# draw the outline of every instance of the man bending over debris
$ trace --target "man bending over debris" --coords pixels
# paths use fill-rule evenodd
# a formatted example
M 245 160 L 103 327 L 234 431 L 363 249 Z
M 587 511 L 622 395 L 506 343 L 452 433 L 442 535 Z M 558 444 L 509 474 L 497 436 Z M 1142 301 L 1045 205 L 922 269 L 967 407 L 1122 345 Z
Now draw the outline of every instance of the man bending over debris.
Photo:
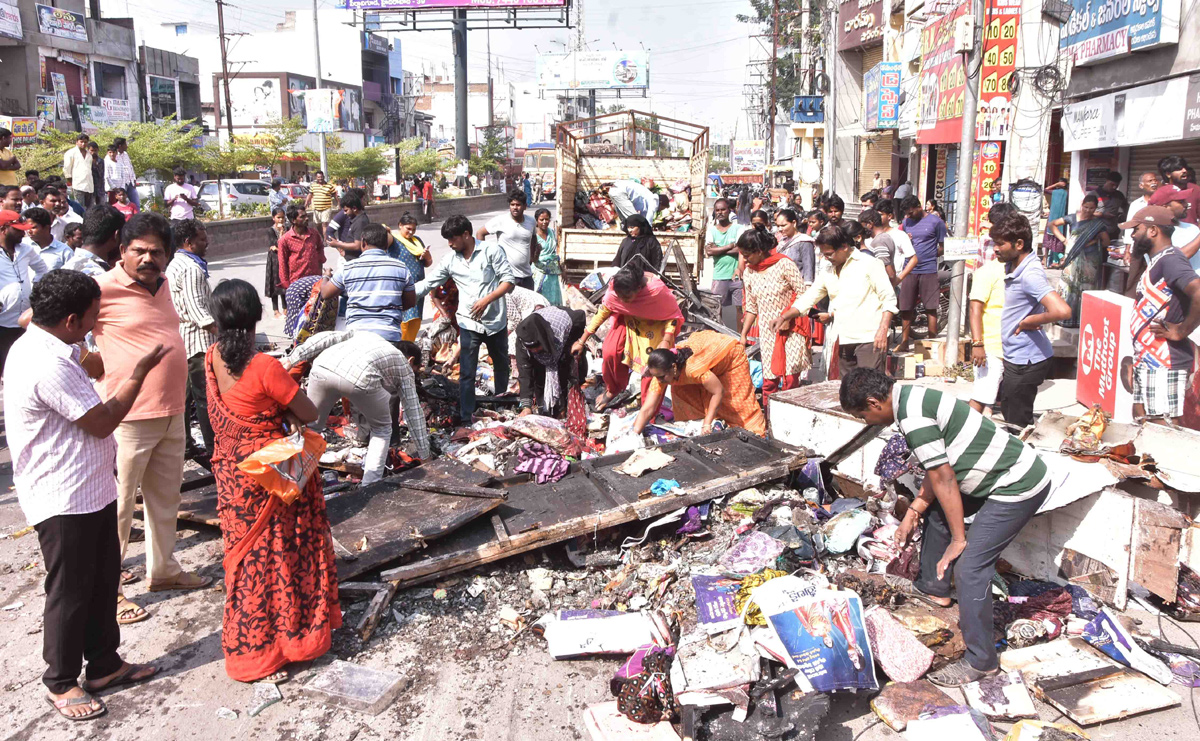
M 426 461 L 432 457 L 424 415 L 417 395 L 415 375 L 403 350 L 406 345 L 410 351 L 421 352 L 411 343 L 400 342 L 401 350 L 369 329 L 317 333 L 282 359 L 284 368 L 315 358 L 309 378 L 308 394 L 317 408 L 318 416 L 311 426 L 319 431 L 324 429 L 330 410 L 338 399 L 345 395 L 370 425 L 370 437 L 364 462 L 363 485 L 374 483 L 384 475 L 392 429 L 390 409 L 392 396 L 400 395 L 404 414 L 418 457 Z
M 999 662 L 993 639 L 993 609 L 990 582 L 999 555 L 1037 511 L 1050 492 L 1050 477 L 1044 461 L 1030 448 L 951 394 L 917 385 L 894 386 L 895 380 L 876 370 L 862 367 L 851 370 L 841 381 L 840 401 L 842 408 L 871 425 L 896 425 L 927 473 L 920 493 L 909 507 L 895 536 L 898 547 L 904 546 L 921 517 L 925 516 L 919 575 L 908 596 L 942 608 L 951 605 L 949 567 L 954 564 L 954 582 L 959 608 L 959 622 L 966 648 L 965 657 L 928 676 L 940 686 L 957 687 L 999 672 Z M 973 516 L 969 542 L 964 521 Z

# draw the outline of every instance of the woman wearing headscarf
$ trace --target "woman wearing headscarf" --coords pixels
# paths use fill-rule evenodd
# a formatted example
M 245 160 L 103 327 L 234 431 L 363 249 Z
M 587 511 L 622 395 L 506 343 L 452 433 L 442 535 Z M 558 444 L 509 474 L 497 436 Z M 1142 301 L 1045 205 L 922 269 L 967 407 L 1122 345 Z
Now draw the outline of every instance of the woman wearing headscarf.
M 620 245 L 613 262 L 614 267 L 622 268 L 636 255 L 641 255 L 646 261 L 645 265 L 639 262 L 638 267 L 643 270 L 648 268 L 661 269 L 663 254 L 660 243 L 654 235 L 650 224 L 646 218 L 638 213 L 626 219 L 625 229 L 627 235 Z
M 1059 291 L 1072 311 L 1072 317 L 1059 323 L 1065 327 L 1079 327 L 1083 292 L 1101 288 L 1101 274 L 1110 239 L 1107 231 L 1108 221 L 1097 216 L 1098 198 L 1095 193 L 1089 193 L 1084 198 L 1077 213 L 1059 218 L 1050 224 L 1054 236 L 1067 245 L 1067 254 L 1060 263 L 1048 267 L 1062 269 Z M 1063 235 L 1062 226 L 1068 227 L 1069 236 Z
M 606 390 L 596 401 L 597 412 L 604 409 L 611 400 L 628 386 L 630 369 L 643 374 L 642 385 L 643 397 L 650 381 L 644 376 L 646 359 L 651 349 L 673 347 L 676 335 L 682 327 L 684 319 L 673 294 L 657 276 L 649 275 L 635 265 L 629 265 L 618 272 L 611 281 L 600 308 L 589 323 L 583 334 L 572 346 L 572 354 L 578 357 L 583 353 L 585 342 L 611 317 L 613 321 L 604 340 L 602 354 L 602 372 Z
M 586 358 L 572 356 L 569 349 L 583 334 L 587 316 L 581 311 L 551 306 L 537 309 L 517 326 L 516 359 L 520 391 L 519 396 L 522 414 L 535 412 L 549 416 L 561 416 L 565 407 L 567 414 L 567 426 L 575 434 L 583 435 L 586 431 L 586 413 L 581 394 L 571 404 L 568 397 L 577 392 L 587 373 Z
M 416 235 L 417 221 L 415 216 L 405 212 L 399 219 L 397 229 L 391 232 L 394 241 L 393 248 L 388 253 L 400 260 L 415 281 L 423 280 L 425 276 L 425 268 L 432 265 L 432 255 L 420 237 Z M 410 342 L 415 340 L 421 326 L 424 298 L 418 300 L 414 307 L 404 310 L 401 317 L 401 340 Z M 419 179 L 413 188 L 420 187 Z
M 740 427 L 760 436 L 766 434 L 766 420 L 756 400 L 748 362 L 743 345 L 735 338 L 717 332 L 705 330 L 694 333 L 680 343 L 676 349 L 657 349 L 648 354 L 646 374 L 651 381 L 633 429 L 638 435 L 653 420 L 669 384 L 672 392 L 672 411 L 676 421 L 703 420 L 702 433 L 710 433 L 716 419 L 723 419 L 729 426 Z
M 557 249 L 556 236 L 551 226 L 551 212 L 545 208 L 539 208 L 535 214 L 535 230 L 532 237 L 538 248 L 535 258 L 531 266 L 537 292 L 541 294 L 554 306 L 563 306 L 562 282 L 561 278 L 562 268 Z

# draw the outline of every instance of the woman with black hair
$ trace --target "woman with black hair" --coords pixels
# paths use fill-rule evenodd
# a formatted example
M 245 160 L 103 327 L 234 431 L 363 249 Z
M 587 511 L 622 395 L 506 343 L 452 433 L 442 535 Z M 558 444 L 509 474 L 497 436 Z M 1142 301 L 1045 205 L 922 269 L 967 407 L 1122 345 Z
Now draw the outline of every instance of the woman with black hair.
M 813 210 L 807 214 L 807 234 L 814 238 L 820 231 L 823 228 L 829 223 L 829 219 L 825 212 L 820 210 Z
M 551 224 L 551 212 L 545 208 L 538 208 L 534 215 L 535 227 L 532 239 L 536 243 L 532 252 L 533 258 L 531 266 L 536 290 L 554 306 L 562 306 L 564 302 L 562 292 L 562 268 L 557 248 L 557 239 Z
M 745 291 L 744 317 L 741 333 L 742 344 L 747 344 L 749 331 L 757 323 L 762 362 L 764 405 L 771 392 L 799 387 L 802 373 L 810 367 L 810 357 L 806 336 L 812 333 L 808 316 L 796 319 L 779 332 L 770 331 L 775 319 L 791 306 L 796 297 L 803 294 L 808 286 L 794 261 L 775 248 L 775 238 L 768 233 L 751 231 L 739 237 L 739 248 L 746 262 L 746 270 L 743 276 Z
M 644 264 L 639 261 L 637 267 L 643 270 L 651 268 L 656 269 L 662 269 L 663 252 L 659 242 L 653 233 L 651 225 L 647 219 L 639 214 L 635 214 L 627 219 L 625 223 L 625 230 L 627 235 L 620 245 L 613 262 L 613 266 L 620 268 L 626 266 L 635 255 L 640 255 L 646 260 Z
M 752 212 L 750 222 L 751 227 L 760 231 L 765 231 L 769 229 L 770 217 L 766 210 L 758 209 Z
M 394 250 L 390 249 L 388 253 L 400 260 L 415 281 L 423 280 L 425 276 L 425 268 L 431 266 L 433 261 L 431 253 L 421 238 L 416 235 L 417 221 L 415 216 L 406 212 L 398 219 L 398 228 L 391 232 L 394 242 Z M 424 301 L 422 297 L 417 301 L 415 306 L 402 312 L 401 319 L 401 341 L 414 342 L 421 326 Z
M 287 229 L 286 220 L 286 214 L 283 208 L 277 208 L 271 211 L 272 224 L 266 229 L 266 236 L 268 240 L 268 250 L 265 268 L 264 296 L 271 299 L 272 308 L 277 318 L 283 315 L 279 304 L 283 302 L 286 310 L 286 303 L 285 298 L 286 290 L 281 284 L 279 275 L 278 242 Z
M 262 315 L 261 299 L 250 283 L 235 279 L 221 282 L 213 292 L 210 308 L 217 328 L 216 341 L 207 352 L 206 367 L 209 413 L 215 437 L 212 464 L 218 490 L 218 511 L 222 532 L 226 586 L 222 639 L 227 675 L 241 682 L 283 682 L 288 678 L 286 664 L 316 659 L 329 649 L 332 631 L 341 626 L 335 558 L 319 475 L 312 475 L 297 499 L 288 505 L 238 468 L 239 463 L 274 440 L 288 436 L 287 423 L 297 429 L 317 419 L 317 408 L 275 358 L 256 351 L 255 328 Z
M 649 353 L 645 374 L 652 380 L 632 429 L 639 435 L 654 418 L 668 386 L 672 388 L 672 411 L 676 421 L 703 420 L 702 433 L 710 433 L 717 417 L 731 426 L 740 427 L 759 435 L 766 434 L 765 418 L 755 398 L 748 361 L 742 344 L 735 338 L 713 331 L 704 330 L 692 334 L 674 349 L 656 349 Z
M 736 201 L 735 216 L 736 223 L 741 225 L 747 229 L 750 225 L 751 215 L 754 209 L 752 207 L 752 198 L 748 187 L 743 187 Z

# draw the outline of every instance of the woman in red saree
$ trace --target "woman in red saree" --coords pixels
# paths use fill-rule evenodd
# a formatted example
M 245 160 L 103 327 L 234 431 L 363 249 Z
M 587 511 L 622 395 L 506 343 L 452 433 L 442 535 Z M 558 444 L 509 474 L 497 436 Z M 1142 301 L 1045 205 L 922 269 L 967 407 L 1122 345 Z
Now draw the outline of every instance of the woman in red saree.
M 314 421 L 317 409 L 276 359 L 255 351 L 255 326 L 262 314 L 261 301 L 254 287 L 242 280 L 229 280 L 219 284 L 212 294 L 211 309 L 218 331 L 216 342 L 207 353 L 206 366 L 209 412 L 215 437 L 212 465 L 218 489 L 218 510 L 223 538 L 226 587 L 222 639 L 227 675 L 236 680 L 282 682 L 289 677 L 285 665 L 315 659 L 329 650 L 332 631 L 341 625 L 334 550 L 319 475 L 311 477 L 298 499 L 289 505 L 268 492 L 235 466 L 274 439 L 285 437 L 284 420 L 296 425 Z
M 583 352 L 585 342 L 612 316 L 613 321 L 602 346 L 602 373 L 606 390 L 596 401 L 596 410 L 600 411 L 628 386 L 630 369 L 643 374 L 642 389 L 643 398 L 650 382 L 645 375 L 646 360 L 650 351 L 657 348 L 669 349 L 674 346 L 675 338 L 683 324 L 684 318 L 672 293 L 660 279 L 631 264 L 615 274 L 604 297 L 602 305 L 572 348 L 572 353 L 577 356 Z

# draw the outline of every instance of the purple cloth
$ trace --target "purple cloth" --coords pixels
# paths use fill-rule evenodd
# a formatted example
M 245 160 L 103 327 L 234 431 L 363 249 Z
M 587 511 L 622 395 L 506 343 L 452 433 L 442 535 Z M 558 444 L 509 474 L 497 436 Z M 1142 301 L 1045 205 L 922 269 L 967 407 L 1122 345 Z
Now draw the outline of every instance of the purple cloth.
M 677 535 L 694 533 L 698 531 L 702 528 L 702 518 L 708 516 L 709 504 L 705 503 L 699 507 L 693 506 L 688 507 L 685 516 L 684 522 L 676 531 Z
M 914 464 L 909 462 L 910 450 L 902 434 L 896 433 L 889 440 L 880 455 L 874 470 L 875 474 L 879 476 L 884 483 L 894 481 L 912 469 Z
M 518 462 L 514 468 L 514 472 L 522 472 L 534 474 L 538 485 L 557 481 L 565 476 L 569 468 L 569 462 L 549 446 L 538 442 L 533 442 L 522 446 L 518 451 Z

